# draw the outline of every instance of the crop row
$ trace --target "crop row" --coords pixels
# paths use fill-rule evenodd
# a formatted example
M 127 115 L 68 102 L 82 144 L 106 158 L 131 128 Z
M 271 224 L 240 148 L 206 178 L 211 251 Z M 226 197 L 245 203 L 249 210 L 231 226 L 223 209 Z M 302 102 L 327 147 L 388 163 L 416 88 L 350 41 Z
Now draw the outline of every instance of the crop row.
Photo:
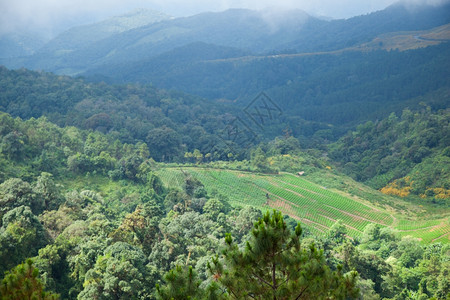
M 330 191 L 324 188 L 300 178 L 290 175 L 285 174 L 280 178 L 276 177 L 275 181 L 284 188 L 293 190 L 301 194 L 306 195 L 329 205 L 361 217 L 369 219 L 373 222 L 388 225 L 392 224 L 393 218 L 388 213 L 379 211 L 361 203 Z
M 161 169 L 158 173 L 165 185 L 179 188 L 183 186 L 186 172 L 202 181 L 209 194 L 214 189 L 229 198 L 230 204 L 242 206 L 250 205 L 265 210 L 276 208 L 293 217 L 302 221 L 302 224 L 317 234 L 324 234 L 339 218 L 343 223 L 347 227 L 348 235 L 354 237 L 360 236 L 366 226 L 371 223 L 377 223 L 383 226 L 392 225 L 393 219 L 387 212 L 377 210 L 369 206 L 334 192 L 296 176 L 285 174 L 277 176 L 258 175 L 251 173 L 211 169 L 188 168 L 181 170 L 174 168 Z M 430 242 L 435 239 L 442 242 L 449 242 L 449 236 L 445 236 L 450 230 L 450 221 L 442 224 L 442 220 L 411 221 L 404 219 L 400 219 L 396 228 L 400 230 L 402 236 L 409 235 L 421 238 L 425 242 Z
M 396 227 L 398 230 L 417 230 L 439 225 L 442 221 L 440 220 L 409 220 L 403 219 L 398 221 L 398 223 Z

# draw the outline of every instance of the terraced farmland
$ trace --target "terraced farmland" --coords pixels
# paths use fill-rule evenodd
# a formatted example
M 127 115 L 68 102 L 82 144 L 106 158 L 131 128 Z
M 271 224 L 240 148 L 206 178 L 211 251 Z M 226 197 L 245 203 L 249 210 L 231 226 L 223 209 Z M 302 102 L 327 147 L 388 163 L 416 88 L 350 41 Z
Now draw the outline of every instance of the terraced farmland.
M 158 174 L 166 186 L 181 187 L 187 172 L 202 182 L 209 193 L 214 189 L 228 197 L 231 204 L 235 206 L 244 206 L 248 205 L 258 207 L 264 210 L 275 208 L 301 222 L 317 234 L 325 234 L 334 223 L 340 219 L 348 229 L 348 234 L 352 237 L 357 237 L 361 235 L 364 229 L 368 224 L 375 223 L 383 227 L 388 226 L 399 230 L 401 235 L 410 235 L 421 238 L 423 242 L 430 242 L 437 241 L 445 243 L 449 243 L 450 223 L 449 219 L 418 222 L 404 219 L 400 216 L 393 215 L 384 209 L 376 207 L 365 201 L 331 191 L 324 187 L 310 182 L 304 178 L 285 173 L 278 175 L 264 175 L 247 172 L 189 167 L 182 168 L 166 168 L 159 170 Z

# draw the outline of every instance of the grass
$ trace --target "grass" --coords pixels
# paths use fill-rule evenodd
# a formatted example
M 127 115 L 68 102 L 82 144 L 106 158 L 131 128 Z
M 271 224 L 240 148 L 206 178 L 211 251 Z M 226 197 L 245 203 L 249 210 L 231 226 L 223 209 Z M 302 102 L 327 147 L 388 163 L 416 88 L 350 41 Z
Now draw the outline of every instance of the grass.
M 156 172 L 166 186 L 182 188 L 185 174 L 189 174 L 200 180 L 210 194 L 215 188 L 219 193 L 228 196 L 231 206 L 253 206 L 264 210 L 277 209 L 295 219 L 300 221 L 313 232 L 317 234 L 325 234 L 334 223 L 340 219 L 347 228 L 349 236 L 356 238 L 360 236 L 368 224 L 375 223 L 383 227 L 387 226 L 398 230 L 402 236 L 409 235 L 419 238 L 423 243 L 438 242 L 449 243 L 450 219 L 446 218 L 438 220 L 419 219 L 417 216 L 422 213 L 424 209 L 385 195 L 343 177 L 327 174 L 330 180 L 324 181 L 323 176 L 314 175 L 306 177 L 301 177 L 287 173 L 276 175 L 267 175 L 241 171 L 192 167 L 167 167 Z M 313 182 L 315 178 L 320 178 L 317 183 Z

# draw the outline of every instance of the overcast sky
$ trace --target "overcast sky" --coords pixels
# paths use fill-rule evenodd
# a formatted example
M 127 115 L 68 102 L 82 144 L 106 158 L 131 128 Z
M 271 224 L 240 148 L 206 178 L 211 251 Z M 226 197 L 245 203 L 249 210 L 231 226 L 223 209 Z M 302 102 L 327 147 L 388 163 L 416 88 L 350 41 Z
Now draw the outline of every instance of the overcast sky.
M 271 7 L 300 8 L 313 15 L 337 18 L 346 18 L 383 9 L 398 0 L 216 0 L 95 0 L 0 0 L 0 32 L 31 29 L 38 31 L 46 31 L 55 34 L 69 26 L 95 22 L 111 16 L 123 14 L 137 8 L 146 8 L 158 10 L 174 16 L 187 16 L 206 11 L 220 11 L 230 8 L 244 8 L 259 9 Z M 444 0 L 407 0 L 411 1 L 422 1 L 435 2 Z

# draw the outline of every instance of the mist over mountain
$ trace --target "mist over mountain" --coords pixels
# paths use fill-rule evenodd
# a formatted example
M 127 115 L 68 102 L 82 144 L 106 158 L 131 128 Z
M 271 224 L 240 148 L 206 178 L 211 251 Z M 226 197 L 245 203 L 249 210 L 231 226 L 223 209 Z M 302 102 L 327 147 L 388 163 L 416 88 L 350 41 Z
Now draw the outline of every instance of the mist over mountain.
M 233 9 L 216 13 L 204 13 L 189 17 L 174 18 L 152 11 L 139 11 L 90 25 L 76 27 L 61 34 L 42 47 L 31 56 L 14 59 L 6 55 L 0 62 L 11 68 L 25 67 L 33 69 L 39 69 L 70 75 L 79 74 L 93 68 L 126 62 L 138 62 L 192 43 L 199 42 L 221 46 L 238 48 L 247 53 L 258 54 L 288 52 L 311 52 L 335 50 L 370 41 L 378 35 L 388 32 L 411 30 L 423 30 L 450 23 L 450 3 L 438 6 L 418 4 L 413 6 L 398 3 L 381 11 L 345 20 L 337 20 L 327 21 L 313 17 L 300 10 L 264 10 L 256 11 L 241 9 Z

